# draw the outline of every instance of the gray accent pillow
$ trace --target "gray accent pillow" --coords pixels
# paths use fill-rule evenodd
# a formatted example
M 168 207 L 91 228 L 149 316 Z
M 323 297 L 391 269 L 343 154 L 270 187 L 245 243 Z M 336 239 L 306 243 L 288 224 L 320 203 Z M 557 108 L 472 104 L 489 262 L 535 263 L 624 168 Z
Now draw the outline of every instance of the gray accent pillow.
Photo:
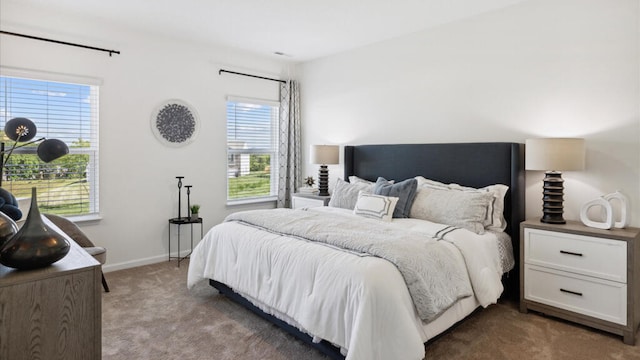
M 485 229 L 484 224 L 489 203 L 493 201 L 493 194 L 488 192 L 470 192 L 447 189 L 442 189 L 425 186 L 418 187 L 416 196 L 410 211 L 410 217 L 464 228 L 479 234 L 483 234 Z
M 412 204 L 416 195 L 417 185 L 417 180 L 413 178 L 402 181 L 391 185 L 385 178 L 379 177 L 373 188 L 373 193 L 379 195 L 397 197 L 398 201 L 393 214 L 393 218 L 408 218 Z
M 370 193 L 372 192 L 372 185 L 364 183 L 357 183 L 351 184 L 339 178 L 338 178 L 330 200 L 328 206 L 353 210 L 357 202 L 359 192 Z

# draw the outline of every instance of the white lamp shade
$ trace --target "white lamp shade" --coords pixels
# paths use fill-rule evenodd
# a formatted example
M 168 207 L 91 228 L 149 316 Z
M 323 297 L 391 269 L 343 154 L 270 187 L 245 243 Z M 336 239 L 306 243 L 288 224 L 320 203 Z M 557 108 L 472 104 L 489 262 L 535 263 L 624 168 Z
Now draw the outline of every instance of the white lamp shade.
M 525 168 L 528 170 L 540 170 L 547 171 L 551 170 L 566 171 L 583 170 L 585 167 L 585 140 L 580 138 L 540 138 L 538 139 L 527 139 L 525 150 Z
M 310 163 L 315 164 L 329 165 L 330 164 L 339 164 L 339 145 L 311 145 L 310 150 Z

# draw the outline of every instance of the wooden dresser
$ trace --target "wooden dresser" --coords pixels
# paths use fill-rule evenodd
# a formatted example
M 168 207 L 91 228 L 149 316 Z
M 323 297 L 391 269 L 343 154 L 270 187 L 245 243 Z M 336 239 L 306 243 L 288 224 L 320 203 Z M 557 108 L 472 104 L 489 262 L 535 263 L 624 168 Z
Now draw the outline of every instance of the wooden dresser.
M 86 360 L 101 359 L 101 273 L 100 264 L 72 240 L 68 239 L 71 245 L 70 252 L 62 259 L 48 267 L 34 270 L 20 271 L 0 265 L 0 359 L 23 360 Z
M 536 219 L 521 223 L 520 266 L 521 293 L 520 304 L 521 313 L 533 310 L 596 328 L 623 336 L 624 343 L 633 345 L 640 320 L 640 229 L 634 228 L 603 230 L 586 227 L 578 222 L 568 221 L 564 225 L 545 224 Z

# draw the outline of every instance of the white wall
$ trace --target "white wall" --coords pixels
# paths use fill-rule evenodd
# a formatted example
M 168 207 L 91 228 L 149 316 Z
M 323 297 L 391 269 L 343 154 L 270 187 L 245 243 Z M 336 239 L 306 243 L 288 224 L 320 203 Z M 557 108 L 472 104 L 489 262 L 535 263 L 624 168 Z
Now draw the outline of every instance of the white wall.
M 632 199 L 633 224 L 640 227 L 640 38 L 638 28 L 640 13 L 637 0 L 538 0 L 304 64 L 298 69 L 302 75 L 303 149 L 306 155 L 309 144 L 419 143 L 424 142 L 519 141 L 538 136 L 581 136 L 587 138 L 587 171 L 566 173 L 565 218 L 576 219 L 581 204 L 597 196 L 619 189 Z M 165 259 L 167 252 L 167 219 L 177 215 L 176 175 L 186 176 L 185 183 L 193 185 L 193 201 L 200 203 L 206 231 L 234 210 L 271 206 L 271 204 L 230 208 L 225 205 L 226 170 L 224 97 L 228 94 L 272 99 L 276 84 L 216 73 L 220 67 L 272 76 L 288 73 L 288 64 L 231 49 L 178 42 L 67 14 L 57 14 L 4 1 L 0 5 L 1 29 L 119 50 L 123 53 L 110 57 L 103 53 L 0 35 L 0 65 L 101 78 L 101 161 L 100 172 L 102 220 L 80 225 L 96 243 L 109 249 L 106 271 Z M 179 149 L 164 147 L 150 132 L 150 115 L 160 102 L 173 98 L 188 101 L 197 111 L 202 123 L 196 142 Z M 527 172 L 527 216 L 541 216 L 541 172 Z M 332 182 L 342 173 L 342 165 L 330 166 Z M 306 164 L 303 174 L 317 177 L 317 166 Z
M 587 167 L 586 171 L 565 173 L 565 219 L 578 219 L 580 207 L 587 201 L 618 189 L 631 198 L 632 224 L 640 226 L 640 109 L 639 2 L 635 0 L 537 0 L 526 2 L 498 11 L 307 63 L 301 65 L 304 150 L 311 144 L 343 144 L 410 143 L 486 141 L 524 142 L 529 137 L 585 137 L 587 146 Z M 528 172 L 527 177 L 527 217 L 541 217 L 543 172 Z M 331 183 L 342 174 L 342 165 L 330 166 Z M 303 174 L 317 176 L 317 166 L 307 165 Z
M 118 50 L 122 53 L 111 57 L 104 53 L 4 35 L 0 35 L 0 65 L 43 71 L 89 76 L 103 79 L 100 97 L 100 202 L 102 220 L 80 225 L 94 242 L 108 249 L 108 270 L 165 260 L 168 249 L 168 219 L 177 216 L 177 175 L 185 176 L 184 184 L 193 185 L 191 201 L 202 205 L 200 213 L 204 220 L 205 231 L 222 220 L 229 213 L 243 207 L 226 207 L 226 136 L 225 95 L 235 95 L 277 100 L 277 83 L 229 75 L 218 76 L 219 67 L 275 77 L 287 71 L 286 63 L 230 49 L 179 42 L 152 36 L 104 23 L 97 19 L 86 19 L 3 2 L 0 13 L 3 30 Z M 181 148 L 171 148 L 163 145 L 152 135 L 150 123 L 151 114 L 160 103 L 170 99 L 180 99 L 192 105 L 199 115 L 201 123 L 199 135 L 193 143 Z M 273 207 L 272 203 L 252 207 Z M 187 194 L 183 188 L 183 200 Z

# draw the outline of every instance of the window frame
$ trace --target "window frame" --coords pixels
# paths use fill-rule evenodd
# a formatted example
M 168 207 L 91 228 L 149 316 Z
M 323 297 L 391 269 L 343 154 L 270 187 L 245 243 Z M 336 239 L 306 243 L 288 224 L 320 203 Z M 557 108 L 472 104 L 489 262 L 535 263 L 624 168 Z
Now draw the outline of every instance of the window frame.
M 99 135 L 99 125 L 100 111 L 99 107 L 100 99 L 100 89 L 103 83 L 102 79 L 78 75 L 49 72 L 5 66 L 0 66 L 0 77 L 17 78 L 45 82 L 52 82 L 85 86 L 89 86 L 90 90 L 90 102 L 89 107 L 91 111 L 89 124 L 90 126 L 90 134 L 89 138 L 91 146 L 87 148 L 69 146 L 69 154 L 85 154 L 89 155 L 88 169 L 92 170 L 88 172 L 85 178 L 92 184 L 92 191 L 89 192 L 88 203 L 89 201 L 89 211 L 86 213 L 62 215 L 74 221 L 89 221 L 101 219 L 100 212 L 99 160 L 100 156 Z M 25 147 L 21 149 L 16 149 L 13 154 L 34 154 L 36 150 Z M 13 115 L 8 116 L 4 115 L 6 122 L 11 118 L 22 116 L 21 114 Z M 39 133 L 36 137 L 41 137 L 46 134 Z M 6 104 L 2 103 L 0 107 L 4 109 Z M 8 149 L 11 144 L 5 143 Z M 84 137 L 78 136 L 79 139 Z M 51 138 L 55 138 L 54 134 Z
M 225 173 L 226 189 L 226 201 L 227 205 L 238 205 L 277 201 L 277 197 L 279 176 L 279 166 L 278 162 L 279 152 L 279 145 L 280 107 L 281 105 L 279 101 L 239 96 L 226 96 L 225 105 L 226 143 L 226 169 Z M 229 118 L 228 107 L 230 102 L 266 106 L 272 107 L 272 111 L 276 111 L 276 115 L 272 122 L 270 130 L 270 136 L 272 149 L 269 152 L 264 149 L 242 149 L 234 150 L 230 149 L 229 128 Z M 268 154 L 271 156 L 270 161 L 270 194 L 265 196 L 256 196 L 233 199 L 229 198 L 230 191 L 229 160 L 230 156 L 239 154 L 247 154 L 251 155 Z

